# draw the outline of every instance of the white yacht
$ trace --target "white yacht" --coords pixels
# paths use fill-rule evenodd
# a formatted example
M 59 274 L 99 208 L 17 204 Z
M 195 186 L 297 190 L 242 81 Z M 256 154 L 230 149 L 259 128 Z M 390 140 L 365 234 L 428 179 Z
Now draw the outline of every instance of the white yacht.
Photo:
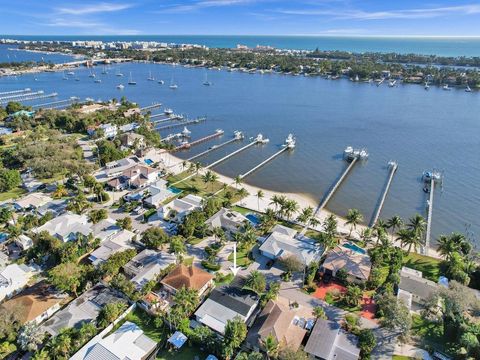
M 449 84 L 445 84 L 443 87 L 443 90 L 448 91 L 452 90 L 451 89 L 448 85 Z
M 254 141 L 258 143 L 265 144 L 269 142 L 269 139 L 267 138 L 263 138 L 265 137 L 261 134 L 258 134 L 256 138 L 252 139 Z
M 119 86 L 118 84 L 116 88 L 120 90 L 123 90 L 124 89 L 124 85 L 123 84 L 119 84 Z
M 72 71 L 68 71 L 70 72 L 65 73 L 70 76 L 74 76 L 76 74 Z
M 472 90 L 469 86 L 468 83 L 466 89 L 465 87 L 465 92 L 472 92 Z
M 292 149 L 294 148 L 296 144 L 296 140 L 292 134 L 289 134 L 286 139 L 285 142 L 284 146 L 290 149 Z
M 393 80 L 389 81 L 389 82 L 388 86 L 391 87 L 395 87 L 396 83 L 396 80 Z
M 186 128 L 188 127 L 184 127 L 183 132 L 182 130 L 182 134 L 184 137 L 188 137 L 191 133 L 191 131 Z
M 95 79 L 94 82 L 96 83 L 100 83 L 103 81 L 100 79 Z
M 167 115 L 171 115 L 173 114 L 173 110 L 169 108 L 166 108 L 164 111 L 165 114 Z
M 424 86 L 425 91 L 426 90 L 429 90 L 430 87 L 427 81 Z
M 163 85 L 164 83 L 164 81 L 163 80 L 159 80 L 158 83 L 158 84 Z

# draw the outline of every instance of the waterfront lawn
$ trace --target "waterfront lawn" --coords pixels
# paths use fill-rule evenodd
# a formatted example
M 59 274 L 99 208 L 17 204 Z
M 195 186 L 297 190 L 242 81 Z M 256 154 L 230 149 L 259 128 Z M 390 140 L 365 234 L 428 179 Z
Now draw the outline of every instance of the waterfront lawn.
M 203 351 L 196 346 L 190 346 L 188 342 L 178 351 L 163 349 L 160 350 L 157 355 L 157 359 L 164 360 L 192 360 L 198 357 L 200 359 L 206 359 L 209 354 Z
M 22 195 L 26 193 L 27 192 L 23 189 L 19 187 L 18 187 L 9 191 L 0 193 L 0 201 L 4 201 L 21 197 Z
M 232 210 L 237 212 L 243 215 L 246 215 L 251 213 L 256 215 L 261 216 L 262 214 L 256 211 L 251 210 L 247 208 L 242 207 L 237 205 L 236 205 L 231 208 Z
M 392 360 L 411 360 L 416 359 L 411 357 L 400 355 L 393 355 L 392 358 Z
M 182 173 L 168 177 L 167 181 L 171 184 L 176 188 L 183 191 L 184 195 L 193 194 L 203 197 L 210 196 L 223 188 L 224 183 L 217 180 L 213 183 L 206 183 L 201 179 L 201 175 L 196 175 L 184 181 L 182 181 L 176 184 L 175 183 L 187 177 L 192 174 L 186 172 L 182 172 Z M 228 185 L 227 190 L 233 194 L 231 201 L 233 203 L 238 201 L 242 199 L 238 194 L 237 189 Z M 223 200 L 225 191 L 222 191 L 216 196 L 222 200 Z
M 410 253 L 404 260 L 403 265 L 414 269 L 423 272 L 423 277 L 433 281 L 437 282 L 440 275 L 440 266 L 441 260 L 434 258 L 422 255 L 415 253 Z
M 121 321 L 111 330 L 109 334 L 111 334 L 117 330 L 121 325 L 127 321 L 134 323 L 142 329 L 146 335 L 157 343 L 166 341 L 167 337 L 167 334 L 164 328 L 160 328 L 156 327 L 154 322 L 154 318 L 147 313 L 141 309 L 137 307 L 132 311 Z

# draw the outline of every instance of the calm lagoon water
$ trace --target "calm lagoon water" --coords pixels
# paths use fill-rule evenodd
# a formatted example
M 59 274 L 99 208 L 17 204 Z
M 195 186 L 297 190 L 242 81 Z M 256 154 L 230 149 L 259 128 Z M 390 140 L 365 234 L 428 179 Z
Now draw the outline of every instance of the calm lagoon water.
M 202 151 L 216 143 L 224 142 L 232 136 L 234 130 L 243 130 L 249 137 L 261 132 L 272 140 L 266 145 L 253 147 L 216 167 L 217 172 L 230 176 L 235 176 L 246 171 L 278 150 L 289 132 L 297 136 L 297 147 L 293 152 L 283 154 L 247 178 L 247 183 L 279 191 L 304 193 L 315 199 L 321 199 L 346 166 L 341 156 L 345 146 L 366 147 L 371 155 L 367 162 L 356 166 L 330 202 L 327 208 L 343 216 L 353 206 L 361 210 L 367 222 L 371 219 L 388 175 L 387 161 L 397 159 L 399 166 L 381 217 L 386 218 L 396 214 L 406 218 L 417 212 L 424 214 L 426 201 L 420 178 L 424 170 L 434 168 L 445 170 L 444 188 L 435 193 L 433 228 L 434 236 L 456 230 L 479 232 L 480 188 L 477 183 L 480 178 L 480 139 L 480 92 L 466 93 L 462 90 L 444 91 L 432 87 L 427 93 L 422 86 L 408 85 L 392 88 L 342 80 L 335 81 L 312 77 L 299 77 L 268 74 L 264 75 L 135 63 L 112 66 L 108 75 L 97 74 L 103 81 L 99 84 L 93 82 L 85 68 L 74 71 L 81 81 L 62 80 L 63 73 L 50 73 L 0 78 L 0 92 L 29 87 L 59 94 L 59 99 L 75 96 L 106 100 L 123 96 L 142 105 L 158 102 L 190 117 L 207 116 L 207 122 L 189 127 L 193 139 L 212 133 L 217 127 L 226 130 L 223 137 L 200 145 L 178 154 L 185 159 Z M 239 147 L 243 143 L 233 143 L 200 159 L 206 165 Z M 146 79 L 150 70 L 157 79 L 165 80 L 164 86 Z M 179 87 L 176 91 L 167 88 L 173 76 Z M 136 86 L 127 86 L 129 72 L 137 82 Z M 206 72 L 213 86 L 202 86 Z M 126 86 L 123 91 L 115 89 L 120 82 Z M 125 74 L 123 78 L 114 76 L 117 70 Z M 166 130 L 162 135 L 167 135 L 174 130 Z

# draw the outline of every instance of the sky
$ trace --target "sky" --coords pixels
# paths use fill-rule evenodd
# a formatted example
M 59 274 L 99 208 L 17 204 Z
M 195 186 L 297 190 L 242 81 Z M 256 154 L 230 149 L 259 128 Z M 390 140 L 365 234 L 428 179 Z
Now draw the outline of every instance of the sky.
M 309 0 L 302 1 L 290 0 L 143 0 L 97 1 L 22 0 L 18 1 L 0 0 L 2 19 L 0 23 L 0 34 L 9 35 L 158 35 L 296 35 L 379 36 L 480 36 L 480 1 L 408 0 Z

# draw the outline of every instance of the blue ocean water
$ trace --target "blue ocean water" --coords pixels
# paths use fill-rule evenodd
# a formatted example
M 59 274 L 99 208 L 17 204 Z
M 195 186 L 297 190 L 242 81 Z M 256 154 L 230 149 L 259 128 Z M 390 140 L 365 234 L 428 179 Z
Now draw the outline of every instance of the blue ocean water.
M 154 41 L 172 43 L 192 43 L 204 45 L 211 47 L 232 48 L 238 44 L 242 44 L 251 47 L 258 45 L 267 45 L 284 49 L 300 49 L 313 50 L 317 47 L 322 50 L 341 50 L 355 52 L 381 52 L 412 53 L 445 56 L 480 56 L 480 38 L 422 37 L 409 37 L 405 38 L 395 37 L 358 37 L 336 36 L 255 36 L 233 35 L 141 35 L 129 36 L 125 35 L 111 36 L 104 35 L 99 36 L 36 36 L 1 35 L 0 38 L 11 38 L 23 40 L 91 40 L 114 41 Z
M 38 52 L 29 52 L 21 50 L 18 50 L 18 46 L 14 45 L 0 44 L 0 62 L 12 62 L 33 61 L 37 62 L 42 61 L 56 63 L 61 63 L 71 61 L 75 58 L 73 56 L 61 54 L 44 53 Z

